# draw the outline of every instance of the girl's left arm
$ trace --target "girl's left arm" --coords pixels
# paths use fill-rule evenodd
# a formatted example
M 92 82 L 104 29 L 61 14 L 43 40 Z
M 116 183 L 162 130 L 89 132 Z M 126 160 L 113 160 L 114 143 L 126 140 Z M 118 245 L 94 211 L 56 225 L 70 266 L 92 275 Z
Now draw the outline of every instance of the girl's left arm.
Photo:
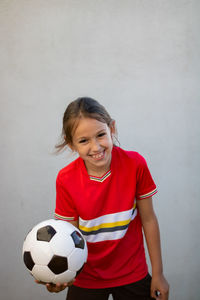
M 139 210 L 140 215 L 144 233 L 150 258 L 152 269 L 151 295 L 151 297 L 157 299 L 168 300 L 169 288 L 168 283 L 163 274 L 162 258 L 161 254 L 161 250 L 160 235 L 158 222 L 154 211 L 152 201 L 152 197 L 145 199 L 137 201 L 137 206 Z

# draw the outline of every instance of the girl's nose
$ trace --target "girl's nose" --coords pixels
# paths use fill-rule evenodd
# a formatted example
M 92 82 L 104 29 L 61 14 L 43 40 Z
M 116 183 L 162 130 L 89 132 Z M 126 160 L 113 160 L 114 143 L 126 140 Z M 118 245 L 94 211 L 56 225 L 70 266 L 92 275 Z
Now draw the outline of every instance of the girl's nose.
M 100 148 L 100 147 L 99 143 L 96 139 L 92 141 L 92 151 L 97 152 Z

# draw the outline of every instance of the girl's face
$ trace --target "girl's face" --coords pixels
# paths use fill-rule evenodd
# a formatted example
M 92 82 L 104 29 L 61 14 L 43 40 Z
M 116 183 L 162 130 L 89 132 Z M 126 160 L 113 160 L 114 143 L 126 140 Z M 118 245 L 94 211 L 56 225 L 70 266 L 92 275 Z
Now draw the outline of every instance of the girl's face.
M 100 177 L 106 173 L 110 168 L 111 157 L 111 153 L 113 145 L 112 137 L 112 133 L 115 133 L 115 127 L 114 120 L 110 128 L 107 124 L 91 118 L 82 118 L 79 122 L 77 127 L 73 135 L 73 143 L 71 146 L 72 149 L 78 152 L 79 156 L 84 160 L 85 164 L 87 170 L 89 175 L 92 175 Z

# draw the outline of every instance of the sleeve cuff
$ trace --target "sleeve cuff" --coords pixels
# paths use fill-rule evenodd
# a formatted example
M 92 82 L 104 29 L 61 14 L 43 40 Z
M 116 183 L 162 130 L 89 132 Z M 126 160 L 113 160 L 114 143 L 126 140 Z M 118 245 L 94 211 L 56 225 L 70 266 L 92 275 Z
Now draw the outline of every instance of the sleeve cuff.
M 137 199 L 140 200 L 145 199 L 151 197 L 157 193 L 158 192 L 157 189 L 158 188 L 155 189 L 150 192 L 149 193 L 138 196 Z
M 74 221 L 77 219 L 74 217 L 68 217 L 60 215 L 56 213 L 54 215 L 55 219 L 66 221 Z

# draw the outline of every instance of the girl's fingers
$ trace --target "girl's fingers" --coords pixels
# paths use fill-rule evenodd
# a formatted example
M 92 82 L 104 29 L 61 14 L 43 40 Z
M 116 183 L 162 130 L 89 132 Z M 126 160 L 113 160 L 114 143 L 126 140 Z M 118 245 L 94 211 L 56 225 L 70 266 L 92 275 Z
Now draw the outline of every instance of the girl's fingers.
M 63 284 L 58 283 L 56 284 L 46 284 L 47 289 L 49 292 L 53 292 L 57 293 L 65 289 L 68 285 L 67 283 Z
M 73 284 L 74 280 L 69 283 L 70 284 L 66 283 L 62 284 L 58 283 L 57 284 L 49 283 L 45 283 L 41 281 L 35 280 L 36 283 L 39 284 L 45 285 L 48 291 L 52 293 L 55 292 L 55 293 L 59 292 L 63 290 L 69 285 L 69 286 Z
M 46 285 L 47 284 L 43 282 L 38 280 L 36 280 L 34 281 L 38 284 Z

